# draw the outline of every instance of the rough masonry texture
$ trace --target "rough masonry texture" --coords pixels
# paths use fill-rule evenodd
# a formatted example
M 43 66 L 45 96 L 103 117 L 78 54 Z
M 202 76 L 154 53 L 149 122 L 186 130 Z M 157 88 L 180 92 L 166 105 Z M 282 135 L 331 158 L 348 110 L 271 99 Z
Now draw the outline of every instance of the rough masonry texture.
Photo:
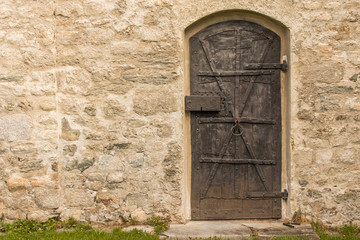
M 70 217 L 91 222 L 114 223 L 131 218 L 142 221 L 153 215 L 170 216 L 173 221 L 183 222 L 190 219 L 187 214 L 186 169 L 185 113 L 184 106 L 186 65 L 184 55 L 186 50 L 185 29 L 195 22 L 213 13 L 228 10 L 238 10 L 241 15 L 246 10 L 274 19 L 287 27 L 290 34 L 289 70 L 291 85 L 288 102 L 291 110 L 288 126 L 291 140 L 283 145 L 290 151 L 287 175 L 291 184 L 285 187 L 290 191 L 289 210 L 284 218 L 299 209 L 306 217 L 319 219 L 327 224 L 338 225 L 352 221 L 360 226 L 360 49 L 358 44 L 360 37 L 360 2 L 356 0 L 235 0 L 142 0 L 9 0 L 0 2 L 0 217 L 7 220 L 31 218 L 42 220 L 57 216 L 66 219 Z

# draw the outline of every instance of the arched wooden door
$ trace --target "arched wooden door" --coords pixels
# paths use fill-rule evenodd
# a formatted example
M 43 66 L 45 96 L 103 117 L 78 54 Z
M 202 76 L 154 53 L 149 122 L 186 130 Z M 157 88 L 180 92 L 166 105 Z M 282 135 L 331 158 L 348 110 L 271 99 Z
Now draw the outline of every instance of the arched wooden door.
M 285 194 L 281 192 L 281 108 L 280 71 L 286 69 L 286 63 L 280 64 L 280 38 L 273 32 L 257 24 L 240 20 L 216 23 L 202 30 L 190 38 L 190 89 L 191 95 L 185 98 L 186 111 L 191 111 L 191 137 L 192 157 L 191 202 L 192 219 L 231 219 L 254 218 L 281 218 L 281 199 Z

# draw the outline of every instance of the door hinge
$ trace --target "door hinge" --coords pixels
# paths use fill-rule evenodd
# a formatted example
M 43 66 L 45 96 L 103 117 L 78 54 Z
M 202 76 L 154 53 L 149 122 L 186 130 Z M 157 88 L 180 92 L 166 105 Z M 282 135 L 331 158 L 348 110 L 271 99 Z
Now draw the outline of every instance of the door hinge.
M 286 71 L 288 68 L 287 60 L 285 58 L 282 63 L 245 63 L 244 65 L 244 69 L 249 70 L 270 69 L 278 69 L 284 71 Z
M 281 192 L 282 195 L 282 199 L 287 200 L 288 198 L 288 192 L 285 188 L 283 192 Z

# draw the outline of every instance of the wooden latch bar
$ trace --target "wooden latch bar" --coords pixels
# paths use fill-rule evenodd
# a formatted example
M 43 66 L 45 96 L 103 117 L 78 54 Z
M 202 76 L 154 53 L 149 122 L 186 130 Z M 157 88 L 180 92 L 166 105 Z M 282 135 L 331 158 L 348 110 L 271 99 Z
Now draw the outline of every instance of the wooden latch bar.
M 185 99 L 185 110 L 188 111 L 221 111 L 221 100 L 220 96 L 203 96 L 195 95 L 193 96 L 186 96 Z

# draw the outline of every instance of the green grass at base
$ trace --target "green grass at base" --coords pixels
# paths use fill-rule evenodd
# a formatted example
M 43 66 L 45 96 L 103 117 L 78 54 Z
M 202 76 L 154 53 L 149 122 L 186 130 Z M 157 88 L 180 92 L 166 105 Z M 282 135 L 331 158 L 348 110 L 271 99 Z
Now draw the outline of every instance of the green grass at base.
M 90 240 L 120 240 L 118 239 L 125 240 L 156 240 L 160 238 L 158 236 L 149 234 L 150 233 L 145 233 L 139 230 L 135 229 L 129 232 L 122 231 L 121 229 L 115 229 L 111 232 L 99 231 L 95 230 L 80 232 L 82 231 L 51 231 L 37 232 L 28 234 L 22 233 L 9 233 L 4 235 L 0 235 L 0 240 L 69 240 L 73 239 Z

